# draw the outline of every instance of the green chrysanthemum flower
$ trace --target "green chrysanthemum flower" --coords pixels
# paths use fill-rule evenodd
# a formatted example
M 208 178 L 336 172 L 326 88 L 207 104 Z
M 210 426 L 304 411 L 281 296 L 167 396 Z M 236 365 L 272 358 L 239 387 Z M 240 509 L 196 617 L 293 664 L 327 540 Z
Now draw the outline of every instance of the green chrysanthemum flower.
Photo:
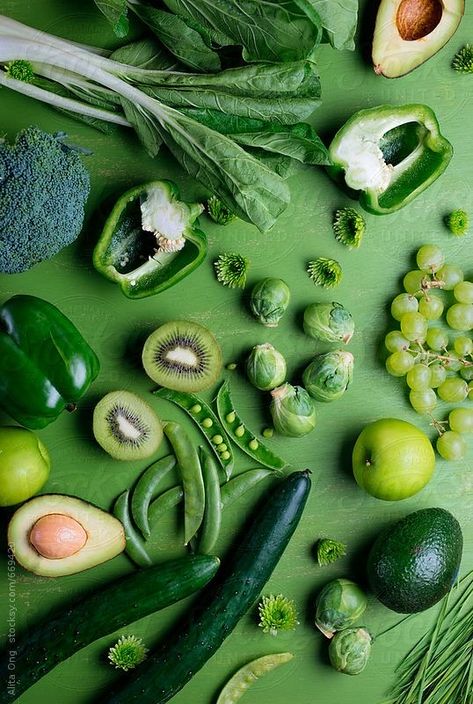
M 345 207 L 335 211 L 333 223 L 333 230 L 335 235 L 335 239 L 349 248 L 358 248 L 361 243 L 362 237 L 365 231 L 366 225 L 364 218 L 353 208 Z
M 108 656 L 109 661 L 118 669 L 126 671 L 134 668 L 145 660 L 147 655 L 148 650 L 145 646 L 141 638 L 132 635 L 130 636 L 121 636 L 115 645 L 109 649 Z
M 6 67 L 6 71 L 7 77 L 24 82 L 29 83 L 33 81 L 34 77 L 34 73 L 33 68 L 30 62 L 22 59 L 20 59 L 9 62 Z
M 456 71 L 460 73 L 470 74 L 473 73 L 473 45 L 467 44 L 459 50 L 454 57 L 452 61 L 452 68 Z
M 325 566 L 334 562 L 346 554 L 346 545 L 340 542 L 326 538 L 321 538 L 316 544 L 316 558 L 319 566 Z
M 222 225 L 226 225 L 233 221 L 237 217 L 215 196 L 211 196 L 207 202 L 207 211 L 212 220 L 218 224 Z
M 258 606 L 259 620 L 259 625 L 263 630 L 263 632 L 273 635 L 277 635 L 278 631 L 283 631 L 294 630 L 298 624 L 296 607 L 294 601 L 289 599 L 281 594 L 276 595 L 263 596 Z
M 246 278 L 250 263 L 248 259 L 238 254 L 232 253 L 225 253 L 220 255 L 214 264 L 217 280 L 225 286 L 232 288 L 244 288 L 246 284 Z
M 317 285 L 329 288 L 336 286 L 341 281 L 342 275 L 342 270 L 340 264 L 335 260 L 323 257 L 320 257 L 315 260 L 313 260 L 308 263 L 307 272 L 312 281 Z
M 448 215 L 445 219 L 445 223 L 448 228 L 454 235 L 458 236 L 462 236 L 466 234 L 468 230 L 469 224 L 469 216 L 464 210 L 458 209 Z

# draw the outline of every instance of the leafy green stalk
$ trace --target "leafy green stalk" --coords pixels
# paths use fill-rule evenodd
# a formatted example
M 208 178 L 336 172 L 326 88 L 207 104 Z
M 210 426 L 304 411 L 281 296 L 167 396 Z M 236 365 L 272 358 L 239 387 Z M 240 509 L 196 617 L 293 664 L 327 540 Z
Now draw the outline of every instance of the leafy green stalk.
M 473 73 L 473 45 L 467 44 L 457 52 L 452 61 L 452 68 L 459 73 L 468 74 Z
M 308 263 L 307 272 L 311 280 L 317 285 L 328 288 L 338 285 L 342 277 L 342 270 L 340 264 L 335 260 L 324 257 L 320 257 L 314 260 L 313 260 Z
M 214 267 L 218 281 L 229 288 L 244 288 L 246 283 L 247 274 L 250 264 L 249 260 L 241 255 L 234 253 L 225 253 L 220 255 L 214 263 Z
M 110 648 L 108 652 L 108 658 L 110 663 L 114 665 L 116 669 L 121 669 L 127 671 L 134 668 L 145 660 L 147 655 L 148 650 L 144 645 L 142 639 L 132 635 L 130 636 L 121 636 L 115 645 Z
M 346 544 L 327 538 L 322 538 L 317 541 L 316 546 L 316 558 L 319 566 L 325 566 L 331 564 L 346 555 Z
M 267 596 L 262 596 L 261 600 L 258 606 L 259 620 L 259 625 L 263 630 L 264 633 L 269 633 L 274 636 L 280 631 L 294 630 L 298 624 L 296 607 L 294 601 L 280 594 L 276 595 L 271 594 Z

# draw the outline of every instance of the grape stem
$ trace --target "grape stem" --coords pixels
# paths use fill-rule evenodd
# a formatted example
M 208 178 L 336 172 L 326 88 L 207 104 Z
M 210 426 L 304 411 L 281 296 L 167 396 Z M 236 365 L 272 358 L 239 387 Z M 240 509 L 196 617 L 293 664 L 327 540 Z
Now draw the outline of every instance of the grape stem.
M 439 354 L 430 350 L 425 350 L 421 343 L 417 343 L 417 344 L 421 351 L 409 347 L 407 351 L 416 355 L 415 362 L 431 364 L 437 361 L 444 362 L 456 362 L 465 367 L 469 367 L 473 366 L 473 361 L 468 360 L 463 357 L 459 358 L 443 354 Z
M 447 428 L 444 426 L 448 426 L 448 421 L 439 421 L 436 419 L 430 414 L 429 414 L 432 422 L 430 423 L 431 427 L 432 425 L 441 437 L 444 433 L 445 433 Z

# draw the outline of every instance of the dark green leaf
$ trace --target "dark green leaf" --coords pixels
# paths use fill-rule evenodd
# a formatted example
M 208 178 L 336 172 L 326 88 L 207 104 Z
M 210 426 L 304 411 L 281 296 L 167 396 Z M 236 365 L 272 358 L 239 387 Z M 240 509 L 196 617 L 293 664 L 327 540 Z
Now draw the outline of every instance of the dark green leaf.
M 191 19 L 207 28 L 213 33 L 223 33 L 232 43 L 243 47 L 243 58 L 247 61 L 270 61 L 274 62 L 291 61 L 308 57 L 320 40 L 320 32 L 310 19 L 297 6 L 292 0 L 266 0 L 262 3 L 258 0 L 163 0 L 170 10 L 185 19 Z
M 160 134 L 156 126 L 156 119 L 140 106 L 135 104 L 124 98 L 120 98 L 126 118 L 133 126 L 141 142 L 151 157 L 155 157 L 159 152 L 162 142 Z
M 112 53 L 109 58 L 115 61 L 148 70 L 176 70 L 178 65 L 174 57 L 169 55 L 163 47 L 154 39 L 147 38 L 129 44 L 119 48 Z
M 275 121 L 284 124 L 290 124 L 307 119 L 320 104 L 320 82 L 317 69 L 312 61 L 301 61 L 284 64 L 259 64 L 223 71 L 217 74 L 208 75 L 182 74 L 175 72 L 149 76 L 149 81 L 154 83 L 153 87 L 142 86 L 143 90 L 150 95 L 171 106 L 178 108 L 192 108 L 221 111 L 231 115 Z
M 220 71 L 220 60 L 218 54 L 206 45 L 200 34 L 194 29 L 189 26 L 179 17 L 169 12 L 159 10 L 150 6 L 132 3 L 131 8 L 137 15 L 152 31 L 164 45 L 171 52 L 183 63 L 198 71 Z
M 223 134 L 229 135 L 238 143 L 246 147 L 250 147 L 290 157 L 302 163 L 318 165 L 330 165 L 330 160 L 327 150 L 312 127 L 306 123 L 299 123 L 287 126 L 267 121 L 243 118 L 215 111 L 193 110 L 183 111 L 194 119 Z
M 98 8 L 105 16 L 112 26 L 113 30 L 117 37 L 122 38 L 128 34 L 129 26 L 127 15 L 127 0 L 93 0 Z
M 314 11 L 320 17 L 323 29 L 332 46 L 337 49 L 346 49 L 353 50 L 355 47 L 354 38 L 357 26 L 358 10 L 358 0 L 294 0 L 297 4 L 309 17 L 313 17 Z
M 166 107 L 165 116 L 155 123 L 166 146 L 189 174 L 198 180 L 220 199 L 233 212 L 239 217 L 253 223 L 262 231 L 270 229 L 279 215 L 285 210 L 290 200 L 290 193 L 287 185 L 278 175 L 243 149 L 232 140 L 212 130 L 179 112 Z

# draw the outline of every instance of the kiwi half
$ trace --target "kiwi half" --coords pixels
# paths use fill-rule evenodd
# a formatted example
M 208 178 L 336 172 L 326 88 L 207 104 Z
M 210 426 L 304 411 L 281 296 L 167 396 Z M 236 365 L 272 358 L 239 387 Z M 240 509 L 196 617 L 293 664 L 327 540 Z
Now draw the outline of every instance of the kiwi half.
M 108 394 L 98 403 L 94 410 L 93 419 L 93 432 L 97 441 L 106 452 L 114 458 L 120 460 L 134 460 L 147 458 L 156 452 L 163 438 L 162 426 L 158 417 L 152 408 L 135 394 L 124 390 L 119 390 Z
M 207 328 L 193 322 L 177 320 L 168 322 L 162 325 L 149 336 L 144 345 L 142 358 L 145 370 L 149 377 L 158 384 L 167 388 L 180 391 L 193 392 L 209 388 L 218 378 L 222 369 L 222 356 L 220 348 L 214 336 Z

